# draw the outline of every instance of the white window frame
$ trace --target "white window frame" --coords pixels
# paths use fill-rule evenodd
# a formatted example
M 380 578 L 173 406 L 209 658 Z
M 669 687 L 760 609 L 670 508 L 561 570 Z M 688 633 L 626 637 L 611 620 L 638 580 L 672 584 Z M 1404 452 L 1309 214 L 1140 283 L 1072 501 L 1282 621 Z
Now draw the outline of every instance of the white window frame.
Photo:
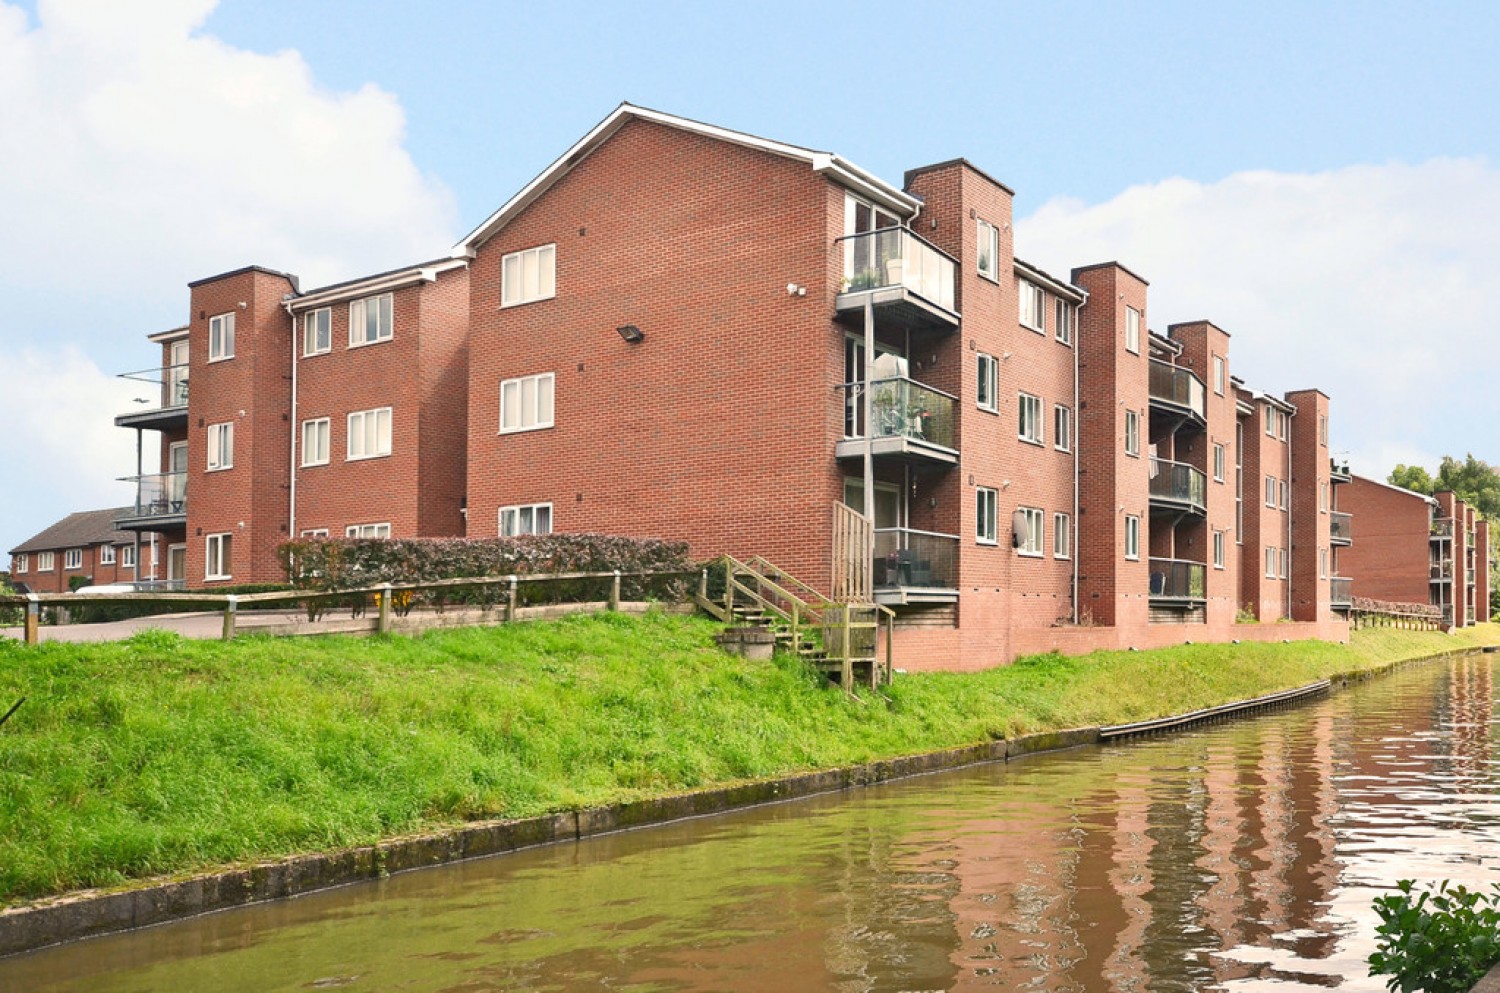
M 331 452 L 331 418 L 323 417 L 304 420 L 301 427 L 301 467 L 311 467 L 329 464 Z M 309 445 L 309 431 L 314 432 L 313 445 Z
M 205 535 L 205 581 L 226 580 L 232 578 L 232 548 L 232 532 L 223 532 Z
M 224 314 L 215 315 L 209 319 L 209 332 L 208 363 L 233 359 L 235 352 L 235 334 L 236 314 L 232 311 Z
M 1289 482 L 1282 478 L 1279 482 L 1279 508 L 1283 510 L 1289 509 Z
M 1277 435 L 1280 441 L 1287 441 L 1290 415 L 1283 411 L 1279 411 L 1278 416 Z
M 1134 354 L 1140 355 L 1141 313 L 1132 307 L 1126 306 L 1125 350 Z
M 357 461 L 391 456 L 393 448 L 393 418 L 391 406 L 352 412 L 346 417 L 346 461 Z M 364 451 L 369 429 L 366 422 L 374 419 L 373 450 Z M 356 452 L 356 440 L 360 449 Z
M 1072 448 L 1072 408 L 1062 404 L 1054 404 L 1054 446 L 1058 451 L 1071 452 Z
M 1045 431 L 1041 416 L 1043 408 L 1042 398 L 1019 390 L 1018 395 L 1018 438 L 1022 441 L 1038 445 L 1045 445 Z
M 232 469 L 234 464 L 234 421 L 211 424 L 207 426 L 206 463 L 206 471 L 220 471 Z
M 982 219 L 977 219 L 976 264 L 978 274 L 990 280 L 998 283 L 998 268 L 999 232 L 995 226 Z
M 1321 447 L 1328 447 L 1328 416 L 1325 414 L 1319 414 L 1319 441 Z
M 531 248 L 508 254 L 501 258 L 501 307 L 505 308 L 554 298 L 556 294 L 556 244 L 552 243 Z M 531 272 L 527 271 L 528 260 L 532 265 Z
M 312 528 L 299 531 L 299 538 L 328 538 L 330 534 L 329 528 Z
M 1213 388 L 1216 395 L 1224 396 L 1226 381 L 1226 366 L 1224 357 L 1216 354 L 1212 356 L 1213 368 Z
M 117 559 L 115 547 L 110 544 L 99 545 L 99 552 L 98 561 L 100 565 L 116 565 Z
M 127 544 L 120 547 L 118 568 L 123 569 L 134 569 L 136 565 L 136 552 L 134 544 Z
M 1327 513 L 1329 509 L 1328 503 L 1329 489 L 1329 482 L 1320 481 L 1319 486 L 1319 509 L 1320 513 Z
M 1213 565 L 1215 569 L 1221 570 L 1225 569 L 1226 551 L 1225 531 L 1215 529 L 1212 533 L 1212 545 Z
M 555 427 L 555 373 L 548 372 L 504 380 L 500 384 L 499 434 L 508 434 Z M 513 389 L 517 395 L 516 406 L 517 422 L 507 427 L 507 412 L 506 395 L 507 389 Z M 526 410 L 526 387 L 527 383 L 532 383 L 532 396 L 531 411 Z M 532 423 L 526 423 L 529 412 Z M 546 417 L 543 421 L 544 405 Z
M 1289 557 L 1288 550 L 1282 547 L 1279 551 L 1280 564 L 1279 573 L 1279 578 L 1283 580 L 1288 579 Z
M 1265 434 L 1269 437 L 1276 437 L 1276 426 L 1275 421 L 1277 412 L 1271 404 L 1267 403 L 1264 408 Z
M 1328 548 L 1319 546 L 1319 573 L 1320 579 L 1327 579 L 1329 574 L 1328 571 Z
M 1072 302 L 1058 295 L 1055 299 L 1055 337 L 1058 342 L 1071 346 L 1073 338 L 1073 333 L 1076 322 L 1076 309 Z
M 1054 543 L 1053 558 L 1058 559 L 1071 559 L 1071 518 L 1069 514 L 1061 512 L 1054 512 Z
M 1139 413 L 1134 410 L 1126 409 L 1125 415 L 1124 451 L 1127 456 L 1139 457 L 1140 445 L 1140 420 Z
M 81 570 L 83 566 L 83 548 L 70 548 L 64 550 L 64 571 L 70 571 Z
M 345 537 L 360 539 L 389 539 L 391 535 L 391 526 L 389 522 L 348 525 L 345 529 Z
M 51 551 L 40 551 L 37 556 L 37 573 L 55 571 L 55 552 Z
M 394 313 L 393 294 L 385 293 L 350 301 L 349 309 L 348 347 L 352 349 L 392 340 L 394 329 Z M 374 337 L 369 337 L 369 311 L 372 305 L 376 308 Z
M 29 553 L 19 553 L 13 557 L 12 564 L 14 574 L 25 574 L 29 572 L 30 558 Z
M 324 307 L 309 311 L 303 315 L 303 358 L 331 352 L 331 307 Z
M 1276 506 L 1276 477 L 1270 475 L 1265 476 L 1264 493 L 1264 498 L 1265 506 L 1274 509 Z
M 1277 548 L 1268 545 L 1265 549 L 1265 577 L 1271 579 L 1276 579 L 1277 555 Z
M 998 545 L 998 490 L 981 486 L 976 488 L 976 543 L 982 545 Z
M 1225 445 L 1221 443 L 1213 443 L 1213 478 L 1215 482 L 1221 483 L 1225 482 L 1225 476 L 1227 459 Z
M 1140 517 L 1136 515 L 1126 515 L 1124 533 L 1125 545 L 1124 556 L 1127 560 L 1136 561 L 1140 560 Z
M 532 504 L 503 506 L 498 509 L 497 517 L 498 533 L 503 537 L 512 537 L 528 535 L 552 534 L 553 514 L 553 504 L 549 502 Z M 545 531 L 539 529 L 538 514 L 545 510 L 547 519 Z M 522 530 L 523 518 L 529 512 L 531 519 L 530 529 Z
M 1038 333 L 1045 333 L 1045 292 L 1043 288 L 1025 279 L 1018 279 L 1019 303 L 1018 321 L 1022 326 Z
M 992 356 L 985 353 L 978 353 L 976 363 L 978 382 L 976 393 L 977 408 L 998 414 L 998 361 Z
M 1043 558 L 1045 537 L 1044 526 L 1045 515 L 1043 509 L 1030 507 L 1018 507 L 1025 521 L 1026 528 L 1017 549 L 1017 554 L 1026 557 Z

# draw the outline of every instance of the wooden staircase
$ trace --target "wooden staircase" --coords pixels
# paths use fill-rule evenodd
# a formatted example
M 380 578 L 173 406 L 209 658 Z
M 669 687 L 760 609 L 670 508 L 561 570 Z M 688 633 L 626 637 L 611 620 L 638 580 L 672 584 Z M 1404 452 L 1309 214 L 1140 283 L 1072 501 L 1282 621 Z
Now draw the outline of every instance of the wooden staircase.
M 723 570 L 724 590 L 721 599 L 709 599 L 705 571 L 695 601 L 700 608 L 725 623 L 756 626 L 772 630 L 778 647 L 795 653 L 849 691 L 858 683 L 874 687 L 891 679 L 891 621 L 895 616 L 888 608 L 867 600 L 833 601 L 759 555 L 744 562 L 725 555 L 713 568 Z M 883 621 L 886 629 L 884 666 L 879 661 L 879 631 Z

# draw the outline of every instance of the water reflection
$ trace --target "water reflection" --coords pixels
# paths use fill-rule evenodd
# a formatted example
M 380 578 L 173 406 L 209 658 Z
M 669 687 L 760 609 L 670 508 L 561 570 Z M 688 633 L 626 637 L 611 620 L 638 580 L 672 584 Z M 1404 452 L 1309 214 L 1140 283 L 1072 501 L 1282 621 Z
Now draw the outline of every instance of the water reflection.
M 1365 975 L 1376 891 L 1400 877 L 1500 881 L 1493 677 L 1487 655 L 1407 671 L 1298 710 L 1143 743 L 1046 756 L 879 788 L 444 868 L 0 961 L 0 989 L 120 991 L 177 990 L 821 990 L 854 991 L 1019 989 L 1052 991 L 1384 989 Z

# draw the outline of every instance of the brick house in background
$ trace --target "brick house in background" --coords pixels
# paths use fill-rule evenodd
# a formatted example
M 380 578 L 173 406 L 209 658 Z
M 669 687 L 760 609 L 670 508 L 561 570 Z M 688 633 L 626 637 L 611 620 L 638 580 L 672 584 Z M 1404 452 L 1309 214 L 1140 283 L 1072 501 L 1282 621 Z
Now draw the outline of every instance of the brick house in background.
M 276 547 L 297 535 L 401 537 L 596 531 L 687 540 L 696 556 L 761 555 L 826 593 L 848 587 L 857 572 L 897 615 L 897 651 L 905 667 L 983 668 L 1029 652 L 1235 639 L 1347 636 L 1348 581 L 1340 576 L 1341 528 L 1328 442 L 1328 397 L 1312 389 L 1273 398 L 1231 376 L 1228 333 L 1205 320 L 1150 329 L 1147 280 L 1114 261 L 1052 275 L 1014 255 L 1011 189 L 961 158 L 909 171 L 899 189 L 836 156 L 623 104 L 465 238 L 448 258 L 306 292 L 292 276 L 255 266 L 192 283 L 189 324 L 160 335 L 162 406 L 116 418 L 159 454 L 164 473 L 140 473 L 137 502 L 119 525 L 164 545 L 166 578 L 197 587 L 281 579 Z M 836 559 L 835 534 L 849 526 L 873 528 L 874 558 Z
M 134 534 L 117 529 L 116 520 L 125 512 L 125 508 L 78 512 L 71 514 L 10 550 L 12 582 L 23 592 L 44 593 L 65 593 L 79 586 L 137 582 L 138 550 Z M 149 545 L 144 548 L 148 566 L 152 550 Z

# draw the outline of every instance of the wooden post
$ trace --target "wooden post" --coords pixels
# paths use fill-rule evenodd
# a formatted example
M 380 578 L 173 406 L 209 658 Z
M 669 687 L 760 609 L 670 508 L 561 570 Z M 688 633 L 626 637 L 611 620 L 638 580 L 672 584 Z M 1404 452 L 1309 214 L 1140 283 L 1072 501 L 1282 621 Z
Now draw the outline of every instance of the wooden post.
M 35 645 L 39 643 L 40 610 L 40 603 L 35 593 L 27 594 L 28 600 L 25 610 L 24 629 L 24 640 L 27 645 Z
M 850 657 L 851 651 L 851 622 L 852 610 L 850 605 L 846 603 L 842 607 L 842 624 L 841 679 L 842 687 L 847 691 L 852 690 L 853 682 L 852 661 Z
M 615 569 L 613 574 L 608 607 L 610 611 L 619 611 L 621 592 L 621 570 Z
M 230 594 L 226 596 L 226 601 L 223 613 L 223 621 L 222 636 L 223 640 L 231 640 L 235 637 L 237 613 L 237 595 Z
M 506 623 L 514 623 L 516 616 L 518 597 L 518 578 L 514 575 L 509 576 L 507 608 L 506 617 Z
M 378 594 L 379 598 L 377 633 L 386 635 L 390 629 L 392 598 L 392 588 L 390 583 L 385 583 Z
M 700 569 L 699 589 L 698 594 L 700 599 L 706 601 L 708 597 L 708 572 L 707 568 Z
M 794 600 L 791 604 L 791 621 L 790 625 L 791 647 L 794 652 L 800 653 L 800 645 L 799 626 L 800 612 L 798 603 Z
M 726 615 L 732 615 L 734 598 L 733 585 L 733 577 L 732 564 L 726 555 L 724 564 L 725 574 L 725 585 L 724 602 Z
M 893 681 L 893 657 L 894 615 L 890 614 L 886 616 L 886 667 L 885 680 L 888 685 Z

